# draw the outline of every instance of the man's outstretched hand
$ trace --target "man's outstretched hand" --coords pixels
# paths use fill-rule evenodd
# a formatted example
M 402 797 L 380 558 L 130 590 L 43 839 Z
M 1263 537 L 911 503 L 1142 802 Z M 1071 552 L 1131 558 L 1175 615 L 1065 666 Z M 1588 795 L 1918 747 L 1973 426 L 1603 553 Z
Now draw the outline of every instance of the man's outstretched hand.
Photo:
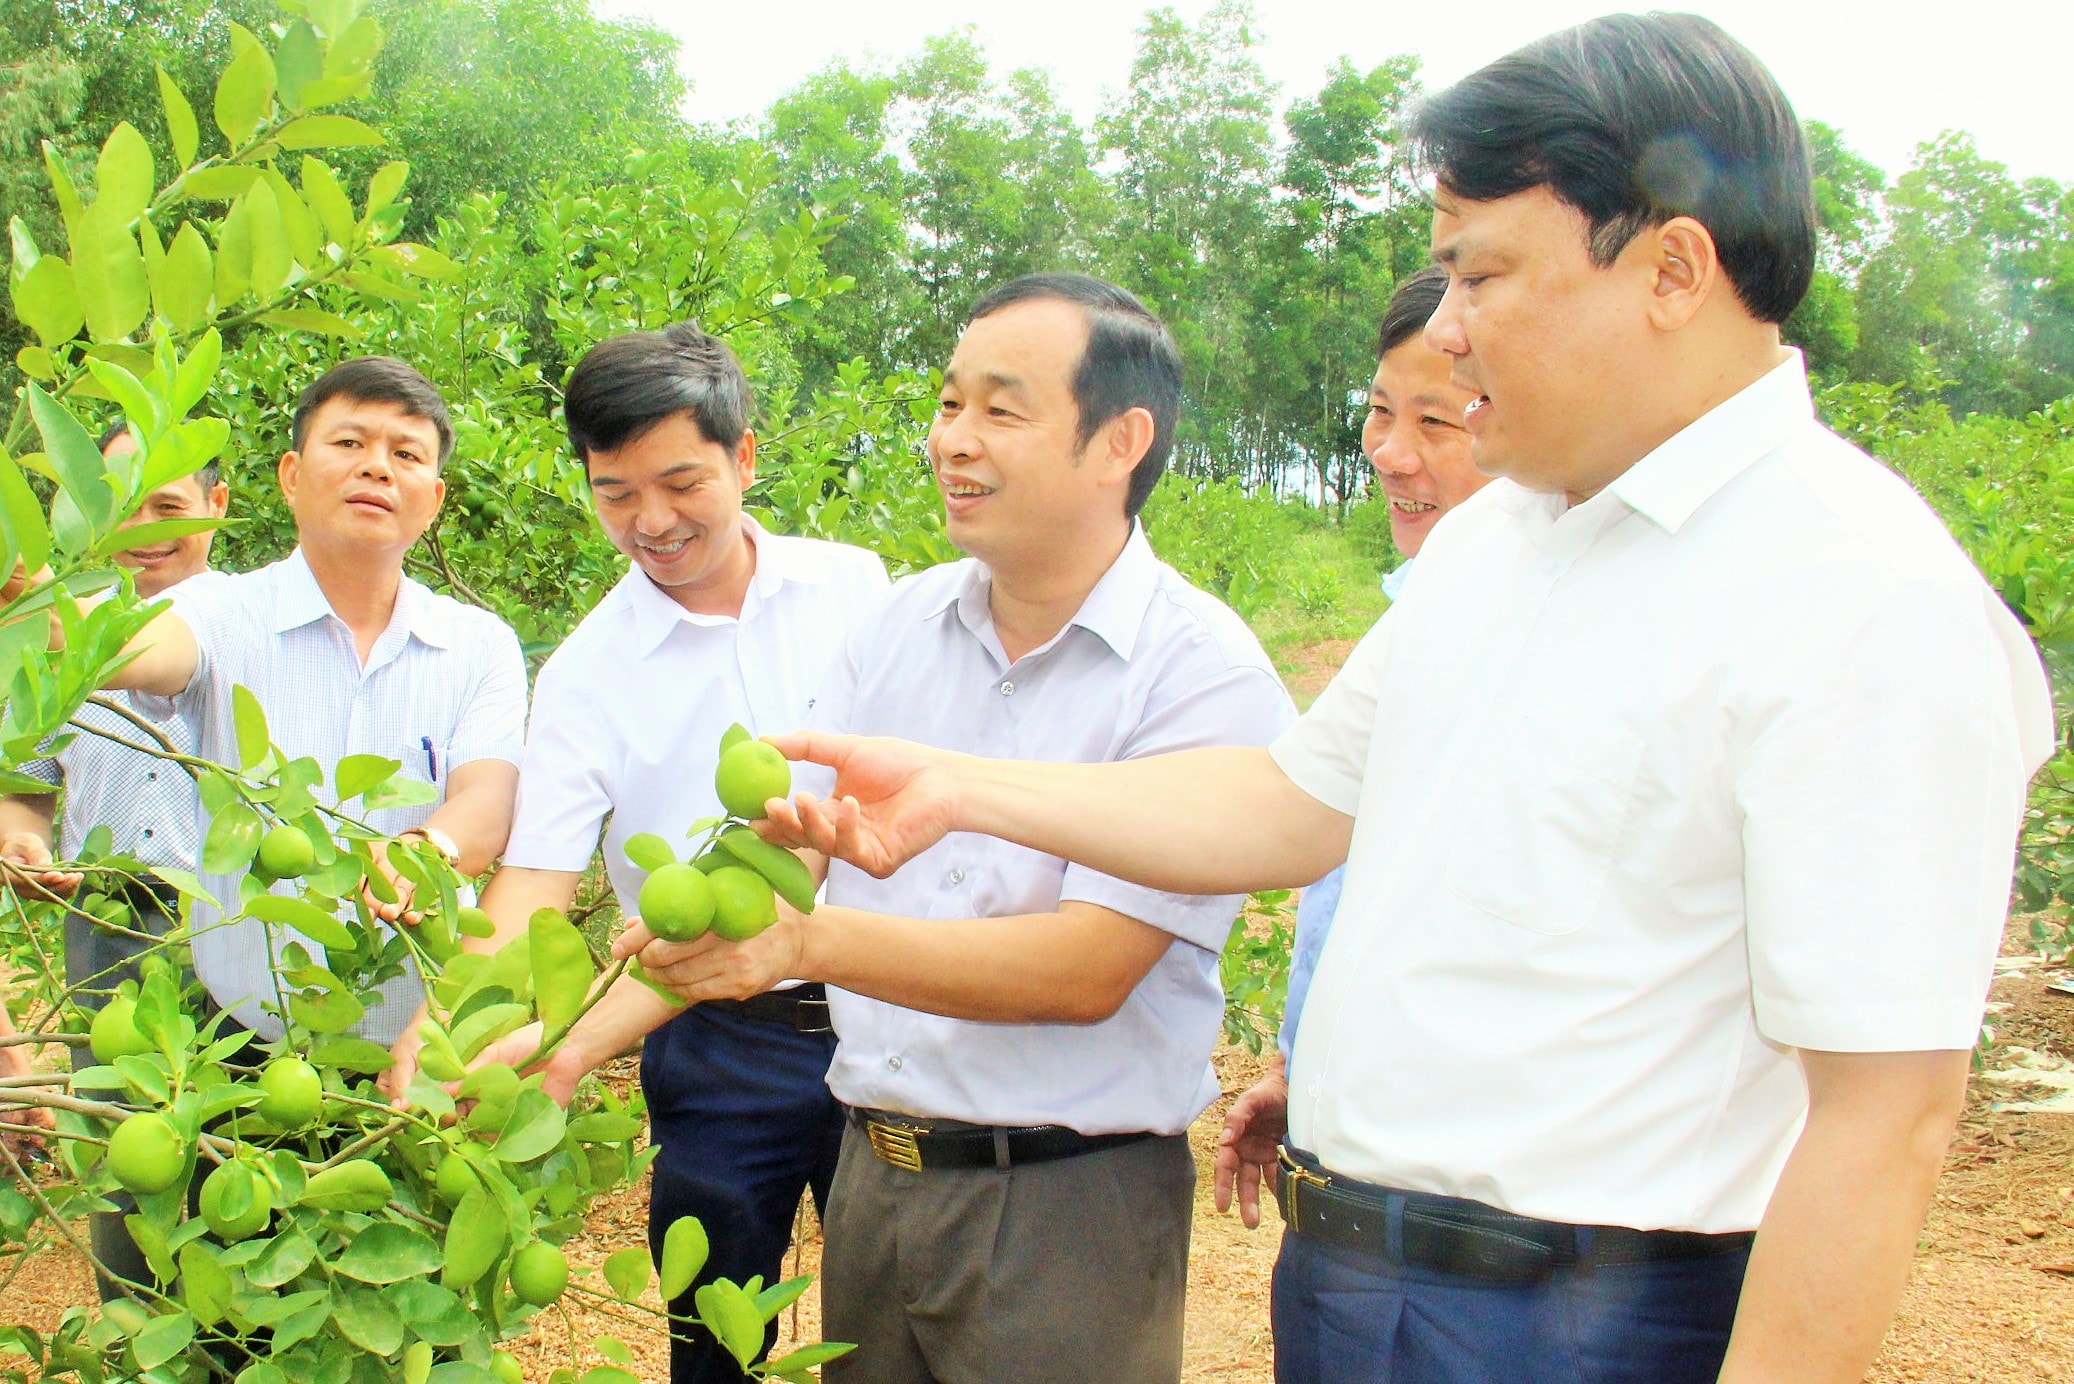
M 845 861 L 882 880 L 954 829 L 955 787 L 947 753 L 905 741 L 803 732 L 767 737 L 788 759 L 821 764 L 837 771 L 832 794 L 826 801 L 804 791 L 791 800 L 773 799 L 768 805 L 770 816 L 753 824 L 765 840 L 791 848 L 808 848 Z
M 1262 1178 L 1273 1178 L 1280 1144 L 1287 1130 L 1288 1093 L 1283 1059 L 1278 1053 L 1270 1070 L 1252 1087 L 1240 1095 L 1234 1103 L 1221 1130 L 1214 1168 L 1214 1202 L 1219 1213 L 1230 1210 L 1235 1182 L 1242 1223 L 1251 1230 L 1259 1225 L 1259 1197 Z

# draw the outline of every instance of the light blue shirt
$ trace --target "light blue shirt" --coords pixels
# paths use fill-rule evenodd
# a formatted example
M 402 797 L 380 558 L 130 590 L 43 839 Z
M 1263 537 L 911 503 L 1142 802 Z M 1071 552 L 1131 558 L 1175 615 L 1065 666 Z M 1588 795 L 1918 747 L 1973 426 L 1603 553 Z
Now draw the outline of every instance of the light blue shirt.
M 1286 1061 L 1292 1054 L 1298 1019 L 1341 896 L 1346 866 L 1341 865 L 1302 892 L 1298 905 L 1282 1022 L 1277 1043 Z M 1415 562 L 1409 558 L 1381 578 L 1381 588 L 1391 603 L 1397 602 Z

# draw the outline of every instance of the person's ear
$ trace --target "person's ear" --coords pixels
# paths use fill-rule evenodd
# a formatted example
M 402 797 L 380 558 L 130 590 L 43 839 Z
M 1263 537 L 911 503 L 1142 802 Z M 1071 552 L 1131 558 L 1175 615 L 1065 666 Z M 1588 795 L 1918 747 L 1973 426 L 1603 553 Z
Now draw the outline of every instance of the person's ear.
M 741 491 L 745 493 L 752 487 L 755 481 L 756 441 L 753 432 L 745 430 L 735 450 L 734 462 Z
M 284 502 L 292 509 L 295 503 L 299 476 L 300 457 L 299 452 L 291 450 L 283 454 L 277 466 L 277 476 Z
M 1137 466 L 1151 450 L 1156 432 L 1156 424 L 1148 408 L 1138 406 L 1125 411 L 1105 425 L 1096 439 L 1098 450 L 1094 460 L 1098 467 L 1097 483 L 1106 486 L 1127 482 Z
M 227 514 L 228 496 L 229 492 L 227 482 L 219 479 L 205 496 L 205 509 L 208 514 L 215 517 L 221 517 Z
M 1644 267 L 1653 282 L 1648 315 L 1654 325 L 1663 330 L 1675 330 L 1689 323 L 1721 285 L 1723 274 L 1713 237 L 1703 224 L 1689 216 L 1678 216 L 1637 238 L 1646 257 Z

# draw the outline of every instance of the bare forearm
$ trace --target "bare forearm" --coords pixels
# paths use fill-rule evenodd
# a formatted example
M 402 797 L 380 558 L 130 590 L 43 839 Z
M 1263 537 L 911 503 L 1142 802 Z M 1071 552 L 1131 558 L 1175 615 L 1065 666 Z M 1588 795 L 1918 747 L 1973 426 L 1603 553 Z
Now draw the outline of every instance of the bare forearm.
M 962 1019 L 1004 1023 L 1090 1023 L 1109 1018 L 1174 939 L 1148 924 L 1090 905 L 1067 904 L 1057 913 L 962 920 L 912 919 L 825 905 L 804 921 L 800 957 L 802 978 L 821 981 L 903 1007 Z
M 10 794 L 0 798 L 0 837 L 18 833 L 30 835 L 42 841 L 48 849 L 52 842 L 55 805 L 55 794 Z
M 589 1072 L 638 1045 L 647 1034 L 683 1012 L 684 1008 L 665 999 L 640 982 L 623 975 L 599 1002 L 578 1023 L 565 1041 L 580 1057 L 583 1070 Z
M 1297 788 L 1263 749 L 1221 747 L 1094 765 L 999 761 L 959 755 L 949 764 L 958 784 L 957 827 L 999 837 L 1147 886 L 1175 892 L 1218 894 L 1309 884 L 1346 858 L 1353 822 Z
M 476 876 L 489 868 L 507 845 L 511 829 L 517 779 L 517 767 L 502 760 L 480 760 L 456 767 L 449 782 L 447 799 L 424 823 L 450 836 L 460 852 L 456 866 L 464 875 Z
M 1869 1086 L 1860 1100 L 1825 1110 L 1819 1096 L 1769 1205 L 1753 1252 L 1723 1373 L 1722 1384 L 1845 1384 L 1862 1378 L 1877 1354 L 1907 1281 L 1912 1257 L 1963 1094 L 1966 1053 L 1865 1055 L 1865 1060 L 1944 1059 L 1921 1064 L 1923 1080 L 1912 1085 Z
M 491 952 L 527 932 L 532 914 L 543 907 L 566 911 L 572 903 L 581 878 L 578 872 L 506 866 L 496 872 L 484 889 L 481 905 L 496 928 L 491 938 L 468 938 L 465 944 L 468 950 Z
M 192 681 L 199 665 L 199 647 L 190 626 L 178 614 L 168 611 L 156 616 L 125 648 L 132 660 L 109 679 L 106 687 L 168 697 L 184 692 Z

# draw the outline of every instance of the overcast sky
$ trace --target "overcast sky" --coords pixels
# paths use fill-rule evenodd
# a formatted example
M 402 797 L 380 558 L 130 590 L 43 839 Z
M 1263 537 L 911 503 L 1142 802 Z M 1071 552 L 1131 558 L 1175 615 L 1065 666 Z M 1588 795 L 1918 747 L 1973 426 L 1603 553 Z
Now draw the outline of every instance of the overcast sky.
M 1839 0 L 1699 0 L 1683 5 L 1715 18 L 1771 65 L 1802 115 L 1840 127 L 1850 145 L 1891 174 L 1906 168 L 1916 145 L 1951 127 L 1972 131 L 1982 152 L 2018 174 L 2074 182 L 2074 4 L 2067 0 L 1998 0 L 1954 7 Z M 836 57 L 900 59 L 927 38 L 970 23 L 997 68 L 1046 67 L 1083 123 L 1126 81 L 1144 6 L 1112 0 L 1028 0 L 986 9 L 862 0 L 776 0 L 716 4 L 709 0 L 594 0 L 600 13 L 651 18 L 683 39 L 682 64 L 695 89 L 686 113 L 702 121 L 756 115 L 775 97 Z M 1343 53 L 1364 69 L 1397 52 L 1419 53 L 1429 85 L 1443 85 L 1533 37 L 1606 11 L 1605 5 L 1568 0 L 1482 0 L 1419 6 L 1354 5 L 1323 0 L 1255 0 L 1265 40 L 1259 55 L 1270 78 L 1282 84 L 1281 100 L 1316 91 L 1330 62 Z M 1193 23 L 1209 8 L 1209 0 L 1180 0 L 1173 7 Z

